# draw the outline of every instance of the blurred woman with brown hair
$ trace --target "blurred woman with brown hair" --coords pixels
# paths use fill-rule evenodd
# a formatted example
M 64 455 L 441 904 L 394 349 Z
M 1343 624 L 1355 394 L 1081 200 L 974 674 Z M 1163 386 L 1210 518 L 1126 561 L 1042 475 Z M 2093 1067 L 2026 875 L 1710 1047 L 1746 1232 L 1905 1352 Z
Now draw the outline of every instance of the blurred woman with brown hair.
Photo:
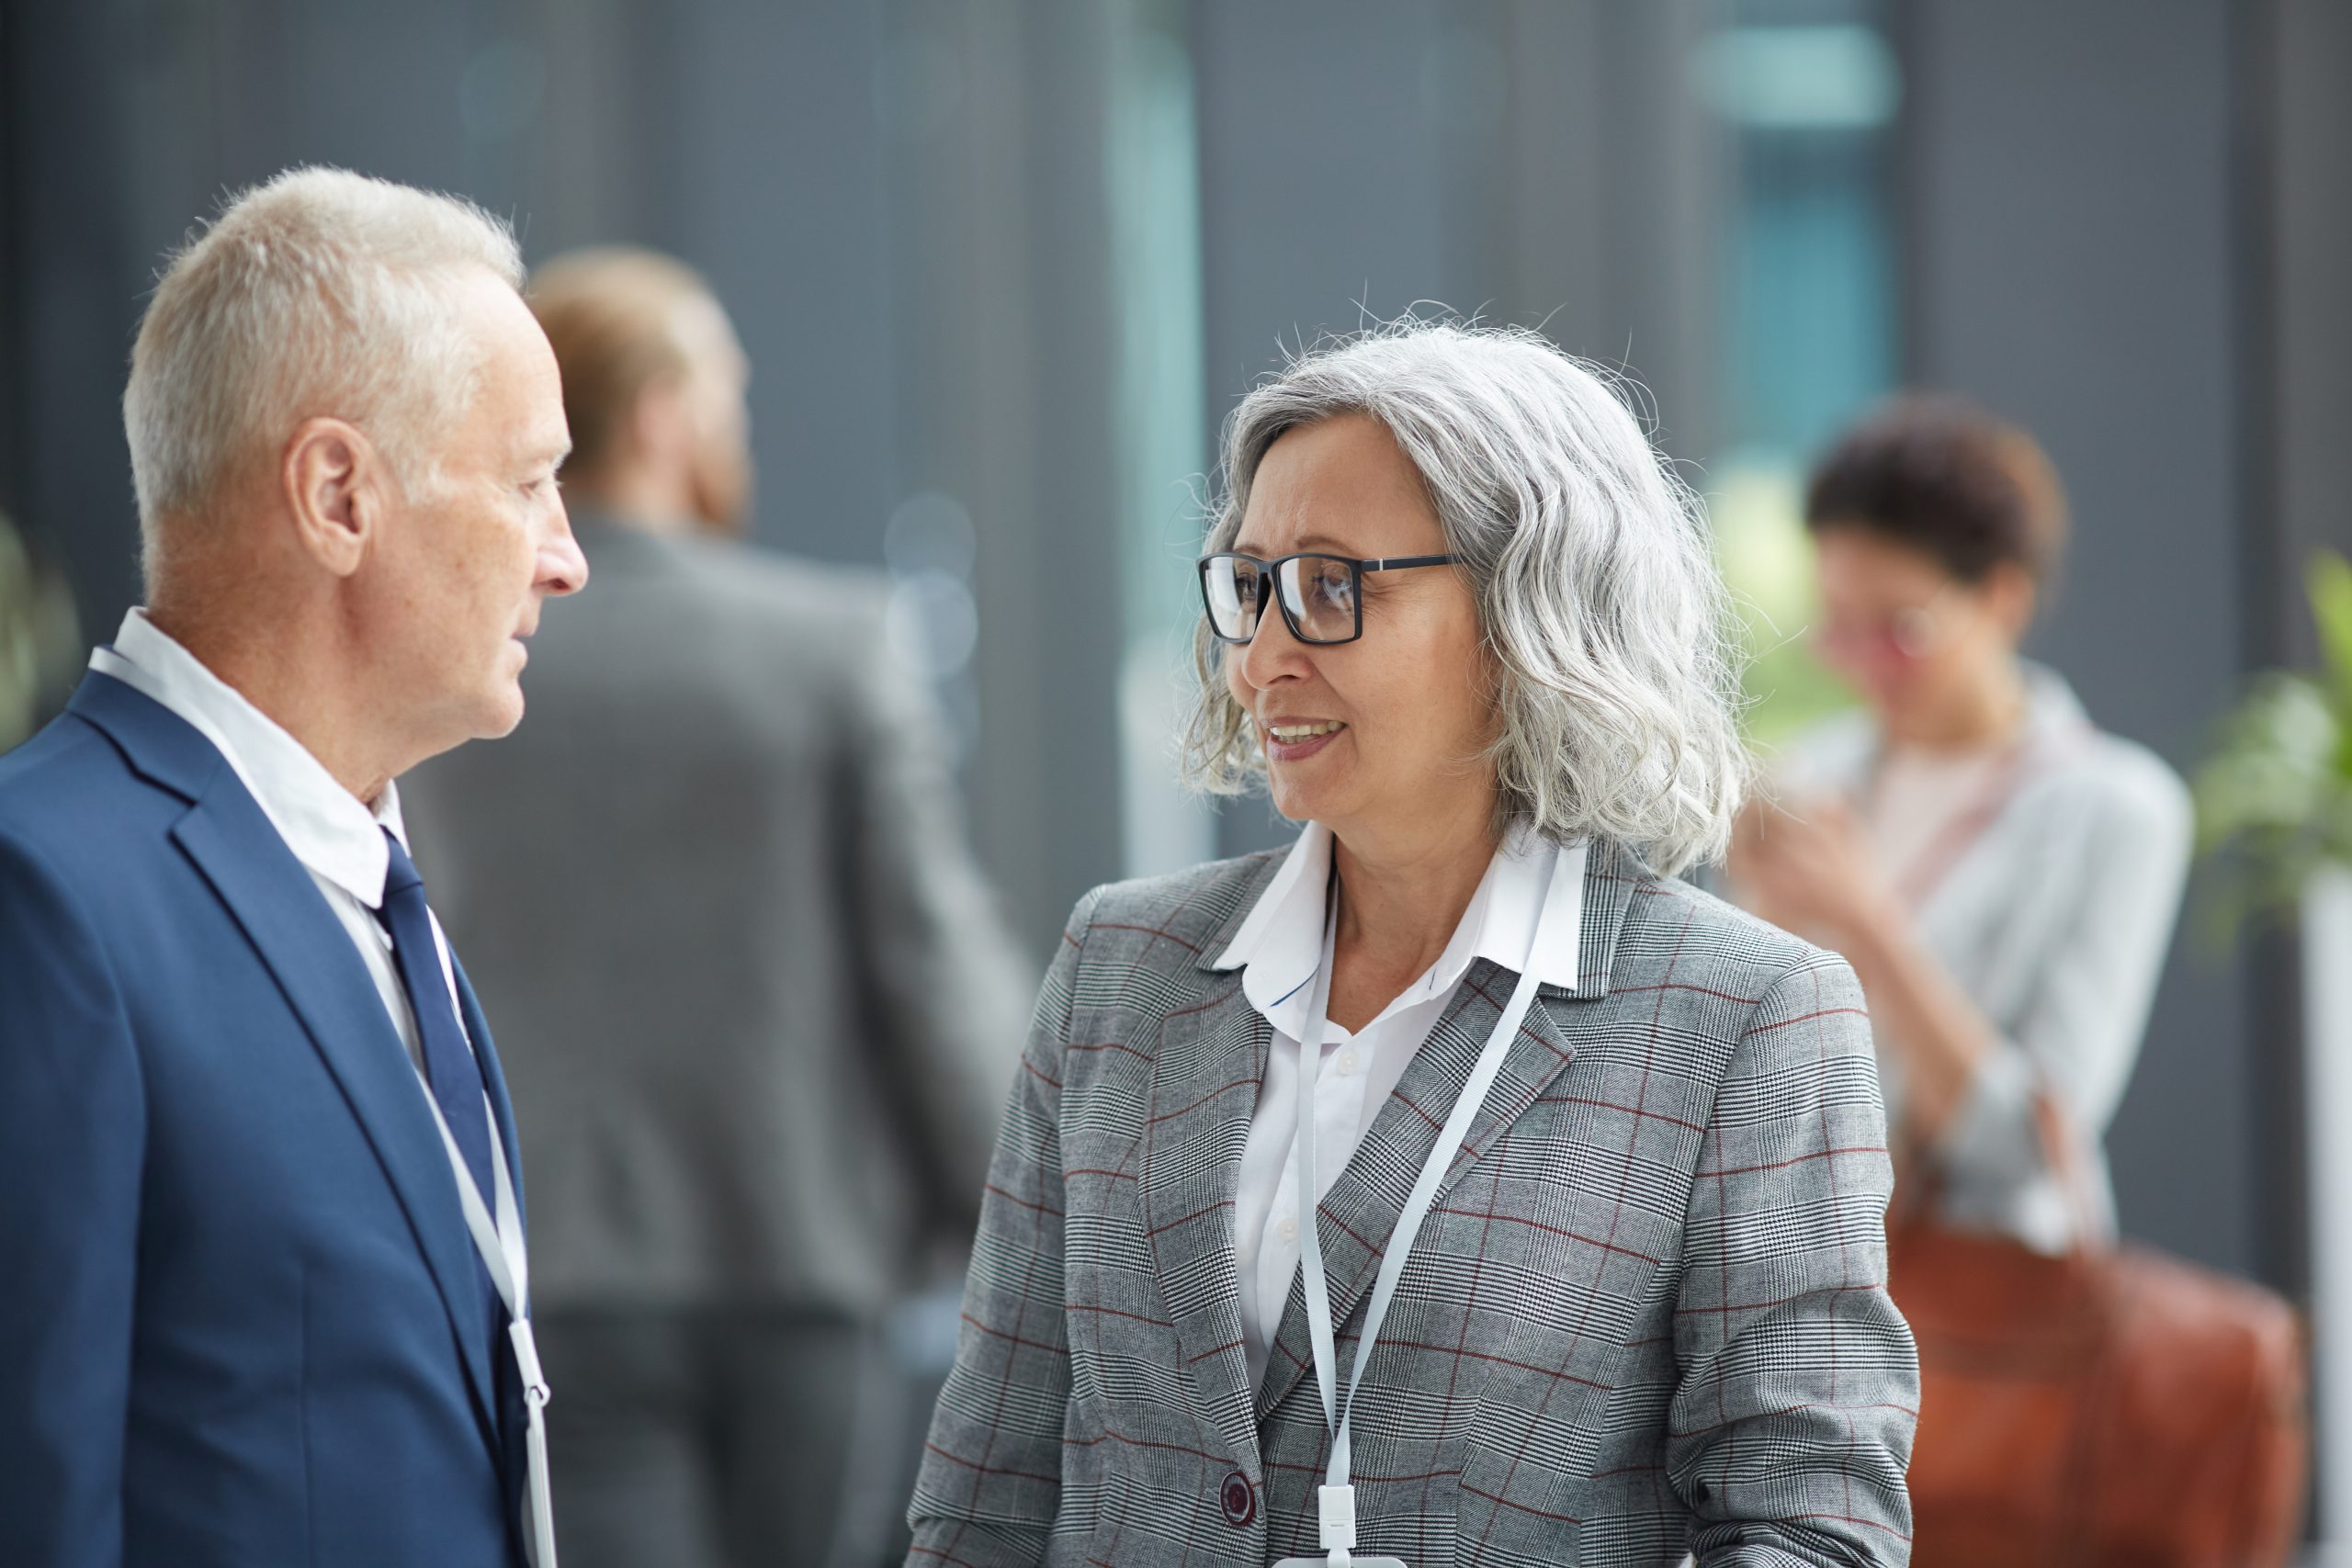
M 2064 679 L 2018 652 L 2061 555 L 2066 526 L 2064 499 L 2048 458 L 2027 434 L 1958 400 L 1908 394 L 1892 400 L 1845 435 L 1815 468 L 1805 501 L 1821 600 L 1818 651 L 1862 696 L 1864 707 L 1806 734 L 1784 760 L 1776 805 L 1751 807 L 1737 830 L 1729 871 L 1744 903 L 1847 956 L 1863 983 L 1880 1055 L 1892 1135 L 1934 1200 L 1939 1223 L 2004 1235 L 2052 1254 L 2113 1227 L 2113 1203 L 2099 1143 L 2131 1075 L 2179 902 L 2192 838 L 2188 797 L 2177 776 L 2148 750 L 2095 728 Z M 2049 1119 L 2065 1128 L 2072 1153 L 2050 1147 Z M 2080 1182 L 2061 1181 L 2057 1158 L 2076 1158 Z

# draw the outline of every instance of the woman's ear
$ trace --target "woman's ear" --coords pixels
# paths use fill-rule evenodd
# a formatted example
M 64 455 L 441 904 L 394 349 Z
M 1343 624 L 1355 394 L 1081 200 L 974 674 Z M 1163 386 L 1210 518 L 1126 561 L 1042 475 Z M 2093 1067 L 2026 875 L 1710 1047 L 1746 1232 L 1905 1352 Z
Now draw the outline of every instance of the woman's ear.
M 2024 567 L 2012 561 L 1996 564 L 1985 580 L 1981 591 L 1990 611 L 2013 644 L 2022 641 L 2032 624 L 2038 605 L 2040 591 L 2036 578 Z
M 337 577 L 348 577 L 358 570 L 379 526 L 390 499 L 390 480 L 381 456 L 362 431 L 342 420 L 317 416 L 300 424 L 283 450 L 280 475 L 282 495 L 304 553 Z

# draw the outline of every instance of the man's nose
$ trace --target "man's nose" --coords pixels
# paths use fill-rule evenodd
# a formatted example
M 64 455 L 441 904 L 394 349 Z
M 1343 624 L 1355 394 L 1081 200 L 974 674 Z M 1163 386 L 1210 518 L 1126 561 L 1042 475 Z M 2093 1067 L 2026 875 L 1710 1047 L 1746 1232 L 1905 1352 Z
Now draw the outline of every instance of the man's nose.
M 559 507 L 552 535 L 541 549 L 538 585 L 552 597 L 573 594 L 585 587 L 591 571 L 570 527 L 567 514 Z

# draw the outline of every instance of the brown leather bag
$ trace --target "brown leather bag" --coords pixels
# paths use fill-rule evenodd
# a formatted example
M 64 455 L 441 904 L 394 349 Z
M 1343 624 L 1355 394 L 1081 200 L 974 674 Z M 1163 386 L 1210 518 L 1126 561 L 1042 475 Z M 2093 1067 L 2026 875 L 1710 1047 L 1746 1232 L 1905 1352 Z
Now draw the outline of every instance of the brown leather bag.
M 1890 1224 L 1891 1294 L 1912 1325 L 1921 1362 L 1921 1405 L 1909 1484 L 1915 1517 L 1913 1568 L 2270 1568 L 2287 1562 L 2301 1536 L 2309 1451 L 2306 1340 L 2294 1312 L 2272 1292 L 2136 1247 L 2086 1242 L 2064 1258 L 2039 1254 L 2012 1240 L 1934 1224 L 1933 1182 Z M 2056 1167 L 2086 1217 L 2086 1185 L 2062 1118 L 2045 1102 L 2040 1119 Z

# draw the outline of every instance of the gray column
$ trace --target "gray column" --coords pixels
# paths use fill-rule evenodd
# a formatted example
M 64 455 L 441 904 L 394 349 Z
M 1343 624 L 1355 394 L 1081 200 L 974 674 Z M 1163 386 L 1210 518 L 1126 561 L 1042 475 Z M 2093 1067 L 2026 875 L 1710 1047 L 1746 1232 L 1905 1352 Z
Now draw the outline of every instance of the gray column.
M 978 845 L 1038 953 L 1047 953 L 1075 897 L 1118 869 L 1121 821 L 1116 698 L 1121 610 L 1111 300 L 1105 274 L 1110 239 L 1102 167 L 1108 22 L 1100 8 L 1076 0 L 1003 7 L 913 0 L 889 8 L 893 54 L 882 91 L 901 94 L 904 114 L 889 156 L 888 254 L 894 269 L 900 495 L 939 491 L 969 513 L 978 543 L 979 744 L 968 775 Z
M 2185 772 L 2197 762 L 2211 718 L 2236 693 L 2242 667 L 2243 517 L 2239 502 L 2242 389 L 2237 377 L 2228 8 L 2223 0 L 1913 0 L 1906 14 L 1906 182 L 1911 374 L 1914 380 L 1977 396 L 2046 442 L 2072 495 L 2076 529 L 2070 564 L 2033 649 L 2073 680 L 2097 722 L 2153 746 Z M 2140 1066 L 2109 1140 L 2126 1229 L 2200 1261 L 2255 1273 L 2260 1185 L 2247 993 L 2235 961 L 2194 938 L 2194 897 L 2156 1002 Z

